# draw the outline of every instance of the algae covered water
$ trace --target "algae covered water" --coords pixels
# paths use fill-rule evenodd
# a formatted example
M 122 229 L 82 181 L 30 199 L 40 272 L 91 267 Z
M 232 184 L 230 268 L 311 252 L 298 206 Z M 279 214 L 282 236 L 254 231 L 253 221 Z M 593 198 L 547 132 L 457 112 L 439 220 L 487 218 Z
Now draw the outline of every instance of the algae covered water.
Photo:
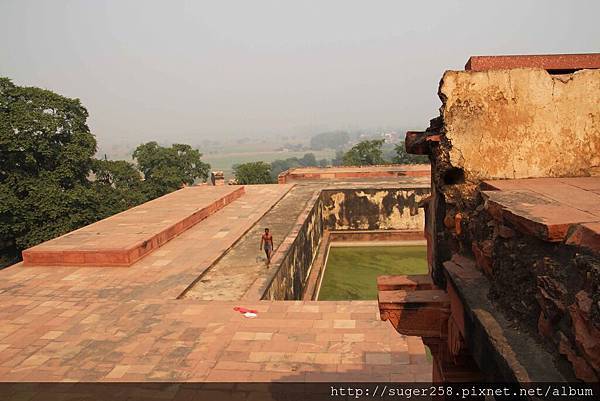
M 331 247 L 329 253 L 326 267 L 319 294 L 319 300 L 377 300 L 377 295 L 376 277 L 382 275 L 397 275 L 426 274 L 428 270 L 426 257 L 427 253 L 426 246 L 419 245 L 401 246 L 345 247 Z

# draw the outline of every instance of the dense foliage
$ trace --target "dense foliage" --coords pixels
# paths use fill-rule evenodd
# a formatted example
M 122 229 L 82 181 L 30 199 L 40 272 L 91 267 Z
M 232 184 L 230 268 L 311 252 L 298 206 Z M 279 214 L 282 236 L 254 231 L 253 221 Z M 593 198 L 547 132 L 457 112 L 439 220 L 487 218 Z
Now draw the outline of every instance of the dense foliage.
M 206 180 L 208 176 L 210 167 L 209 165 L 201 161 L 201 153 L 197 150 L 188 145 L 182 144 L 174 144 L 170 147 L 161 147 L 155 142 L 149 142 L 140 146 L 133 152 L 133 156 L 137 161 L 138 166 L 144 177 L 144 191 L 149 198 L 154 198 L 175 190 L 180 188 L 183 184 L 192 185 L 196 179 Z
M 252 162 L 236 165 L 233 167 L 235 178 L 237 183 L 242 185 L 261 184 L 267 184 L 275 182 L 271 176 L 271 165 L 262 161 Z
M 87 176 L 92 164 L 92 157 L 96 150 L 96 142 L 86 123 L 88 113 L 77 99 L 68 99 L 49 91 L 36 88 L 18 87 L 6 78 L 0 78 L 0 239 L 4 248 L 20 250 L 94 221 L 94 215 L 100 210 L 94 210 L 96 195 L 90 186 Z
M 386 163 L 383 157 L 382 145 L 383 147 L 384 140 L 375 139 L 377 140 L 367 140 L 360 142 L 352 147 L 349 151 L 344 154 L 343 159 L 343 165 L 350 166 L 377 165 Z
M 153 142 L 139 146 L 134 153 L 143 175 L 134 165 L 125 161 L 96 160 L 92 157 L 96 151 L 96 140 L 86 123 L 88 113 L 78 99 L 69 99 L 47 90 L 33 87 L 18 87 L 6 78 L 0 78 L 0 267 L 17 260 L 22 250 L 126 209 L 200 179 L 207 178 L 209 166 L 200 160 L 201 154 L 187 145 L 174 145 L 168 148 L 159 146 Z

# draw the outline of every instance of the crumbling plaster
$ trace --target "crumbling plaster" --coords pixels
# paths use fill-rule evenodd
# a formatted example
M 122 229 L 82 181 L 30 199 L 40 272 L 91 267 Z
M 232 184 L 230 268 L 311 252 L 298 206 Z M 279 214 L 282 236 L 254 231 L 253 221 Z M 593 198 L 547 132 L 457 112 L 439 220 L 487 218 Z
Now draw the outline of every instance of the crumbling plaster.
M 464 169 L 466 179 L 470 179 L 588 176 L 600 174 L 600 70 L 581 70 L 572 74 L 552 75 L 541 69 L 514 69 L 479 72 L 465 71 L 446 71 L 440 84 L 439 94 L 443 102 L 441 113 L 443 118 L 445 139 L 450 142 L 449 159 L 451 166 Z

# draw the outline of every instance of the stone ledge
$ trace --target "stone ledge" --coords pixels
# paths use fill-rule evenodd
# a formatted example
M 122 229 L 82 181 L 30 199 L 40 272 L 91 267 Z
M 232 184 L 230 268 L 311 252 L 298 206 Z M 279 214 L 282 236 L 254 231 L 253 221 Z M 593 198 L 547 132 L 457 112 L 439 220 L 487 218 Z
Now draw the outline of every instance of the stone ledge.
M 287 170 L 279 174 L 278 179 L 278 183 L 282 184 L 296 181 L 329 180 L 333 181 L 342 179 L 365 178 L 375 178 L 412 177 L 425 177 L 430 175 L 430 166 L 425 164 L 416 164 L 412 165 L 400 164 L 392 164 L 390 165 L 352 166 L 328 167 L 323 168 L 313 167 L 304 167 Z
M 406 291 L 425 290 L 431 290 L 436 289 L 431 278 L 428 274 L 421 275 L 402 275 L 398 276 L 392 275 L 377 276 L 377 285 L 378 291 L 391 291 L 402 290 Z
M 482 183 L 482 193 L 487 211 L 497 220 L 501 222 L 505 220 L 511 223 L 523 233 L 534 236 L 545 241 L 554 242 L 567 241 L 568 245 L 583 246 L 597 252 L 600 248 L 600 181 L 599 177 L 583 177 L 579 178 L 552 178 L 505 180 L 487 181 Z

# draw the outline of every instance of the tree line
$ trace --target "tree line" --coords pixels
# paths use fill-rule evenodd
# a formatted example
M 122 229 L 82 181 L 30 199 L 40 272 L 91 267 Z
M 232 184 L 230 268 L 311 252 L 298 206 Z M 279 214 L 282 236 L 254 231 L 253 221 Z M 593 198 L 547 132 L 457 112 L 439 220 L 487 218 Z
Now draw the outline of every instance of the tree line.
M 329 165 L 336 166 L 357 166 L 393 164 L 409 164 L 428 163 L 428 156 L 423 156 L 408 154 L 403 143 L 396 144 L 391 153 L 386 155 L 384 151 L 384 140 L 380 139 L 365 140 L 358 143 L 345 152 L 341 150 L 336 151 L 336 157 L 329 162 L 325 159 L 317 161 L 313 153 L 307 153 L 301 158 L 294 157 L 283 160 L 276 160 L 270 163 L 259 161 L 235 165 L 233 169 L 237 184 L 263 184 L 276 183 L 278 174 L 291 168 L 302 167 L 325 167 Z

